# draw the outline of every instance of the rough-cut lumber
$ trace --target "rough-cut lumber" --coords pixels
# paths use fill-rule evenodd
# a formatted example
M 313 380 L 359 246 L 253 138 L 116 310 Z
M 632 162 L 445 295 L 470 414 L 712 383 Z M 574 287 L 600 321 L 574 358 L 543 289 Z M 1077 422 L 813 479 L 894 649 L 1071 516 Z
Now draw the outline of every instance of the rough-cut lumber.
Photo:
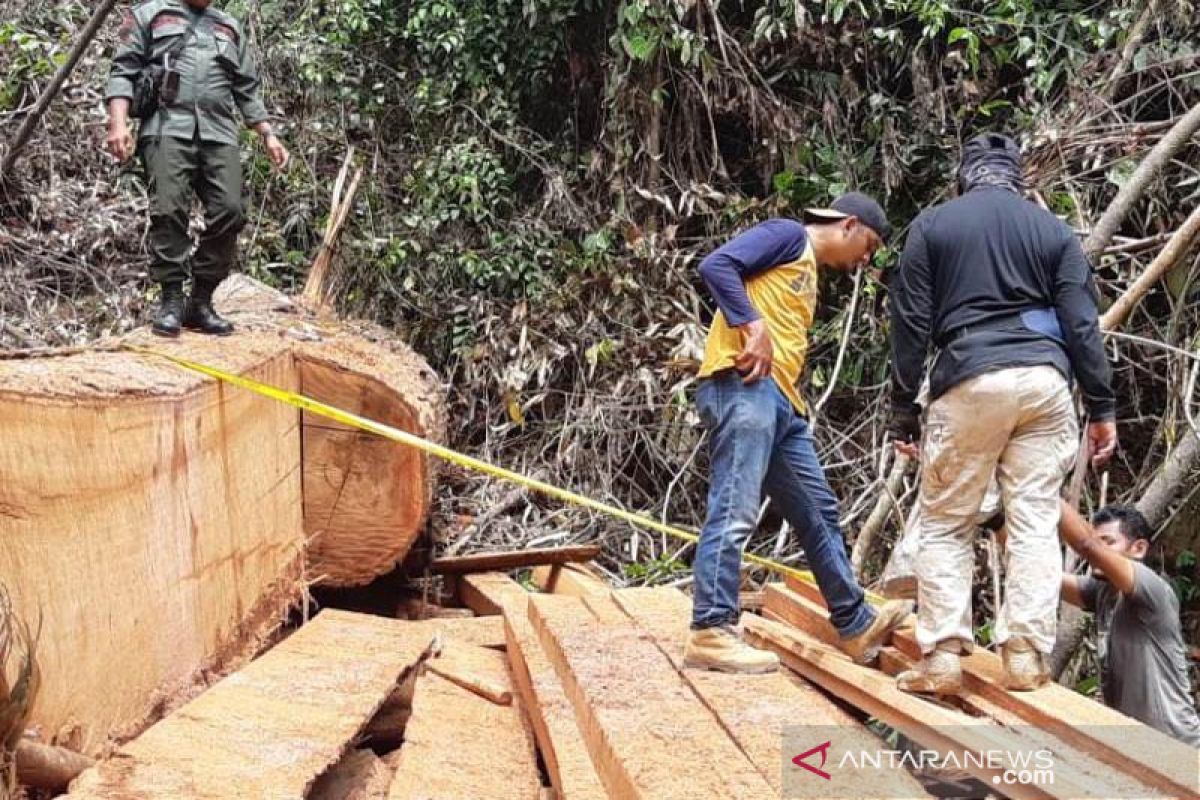
M 837 696 L 899 730 L 925 747 L 946 753 L 1028 752 L 1030 746 L 1020 733 L 985 717 L 974 717 L 898 690 L 891 676 L 855 664 L 833 646 L 824 643 L 803 632 L 769 620 L 751 616 L 743 619 L 748 640 L 759 646 L 768 646 L 775 650 L 789 667 Z M 1005 794 L 1014 798 L 1040 798 L 1119 797 L 1119 794 L 1095 794 L 1096 785 L 1103 785 L 1105 776 L 1084 774 L 1068 763 L 1056 759 L 1053 785 L 1005 784 Z M 1002 769 L 992 769 L 991 764 L 959 757 L 966 772 L 989 785 L 1003 780 Z M 1124 783 L 1123 776 L 1112 783 Z
M 583 545 L 557 548 L 533 548 L 522 550 L 449 557 L 435 559 L 431 565 L 431 571 L 435 574 L 458 574 L 500 571 L 530 567 L 535 565 L 558 564 L 593 560 L 600 552 L 600 545 Z
M 567 595 L 581 598 L 590 595 L 607 596 L 611 588 L 604 580 L 588 568 L 586 564 L 579 563 L 536 567 L 532 572 L 531 579 L 535 586 L 548 593 Z
M 432 640 L 428 626 L 327 609 L 275 648 L 221 682 L 120 749 L 115 757 L 86 772 L 72 785 L 71 798 L 97 800 L 204 798 L 302 798 L 313 781 L 338 759 L 346 745 L 375 712 L 404 674 L 426 657 Z
M 499 616 L 488 617 L 481 617 L 457 619 L 435 619 L 423 621 L 425 625 L 442 632 L 444 637 L 459 643 L 502 650 L 506 643 L 503 622 Z
M 480 613 L 488 613 L 482 609 L 495 609 L 494 613 L 503 614 L 507 638 L 506 648 L 514 684 L 528 715 L 553 788 L 560 800 L 602 800 L 607 797 L 590 757 L 575 717 L 573 708 L 551 663 L 544 652 L 528 617 L 529 593 L 509 577 L 500 573 L 480 573 L 464 576 L 460 586 L 463 599 Z
M 386 800 L 388 791 L 395 772 L 370 750 L 352 749 L 316 781 L 308 795 L 307 800 Z
M 530 617 L 572 703 L 594 763 L 610 796 L 633 799 L 672 800 L 676 798 L 751 798 L 772 796 L 772 789 L 650 638 L 631 621 L 626 625 L 604 625 L 593 618 L 580 599 L 542 594 L 531 598 Z
M 1117 771 L 1085 750 L 1067 744 L 1049 732 L 1034 727 L 1005 708 L 976 695 L 971 694 L 964 698 L 964 705 L 973 715 L 980 715 L 1002 726 L 1014 736 L 1014 744 L 1024 752 L 1032 753 L 1043 750 L 1052 753 L 1054 761 L 1053 773 L 1058 789 L 1055 794 L 1060 797 L 1133 798 L 1176 798 L 1174 793 L 1164 794 L 1132 775 Z M 890 676 L 913 667 L 913 660 L 892 648 L 885 648 L 880 655 L 880 667 Z
M 712 712 L 777 794 L 783 791 L 782 774 L 784 738 L 787 727 L 797 725 L 839 727 L 839 747 L 868 750 L 880 747 L 880 740 L 850 715 L 805 681 L 795 679 L 782 672 L 765 675 L 740 675 L 682 669 L 685 639 L 691 612 L 691 602 L 682 592 L 671 588 L 647 589 L 616 590 L 613 595 L 616 602 L 653 637 L 660 648 L 682 674 L 701 700 Z M 918 781 L 906 772 L 898 771 L 882 783 L 879 771 L 854 770 L 842 779 L 852 781 L 860 797 L 927 797 Z
M 971 695 L 1057 737 L 1064 743 L 1090 753 L 1113 769 L 1137 776 L 1146 784 L 1171 796 L 1185 796 L 1196 791 L 1200 765 L 1200 752 L 1103 705 L 1055 683 L 1031 692 L 1009 692 L 1002 687 L 1003 665 L 996 654 L 977 647 L 971 655 L 962 659 L 964 686 Z M 771 615 L 829 643 L 836 636 L 823 608 L 816 601 L 819 596 L 815 589 L 800 582 L 789 581 L 787 589 L 774 583 L 767 587 L 766 608 Z M 893 644 L 909 658 L 920 658 L 920 651 L 911 628 L 900 628 L 894 635 Z
M 504 706 L 496 705 L 430 672 L 418 678 L 415 692 L 413 714 L 409 722 L 396 773 L 388 794 L 389 800 L 534 800 L 539 797 L 540 785 L 531 737 L 518 704 Z
M 51 742 L 70 741 L 88 755 L 99 752 L 107 739 L 126 740 L 186 697 L 188 691 L 253 653 L 303 591 L 305 545 L 314 526 L 336 519 L 342 501 L 314 499 L 313 448 L 304 446 L 300 411 L 288 406 L 201 376 L 162 359 L 118 349 L 123 343 L 145 346 L 293 390 L 302 388 L 300 364 L 318 365 L 355 387 L 366 377 L 388 386 L 396 408 L 408 408 L 413 428 L 437 439 L 443 424 L 438 385 L 420 358 L 399 344 L 373 343 L 346 324 L 315 327 L 291 309 L 288 299 L 246 279 L 230 279 L 218 292 L 218 305 L 238 326 L 238 335 L 225 338 L 191 335 L 169 342 L 141 332 L 105 348 L 0 361 L 0 578 L 10 589 L 20 616 L 40 623 L 38 654 L 44 680 L 29 721 Z M 427 514 L 432 471 L 420 458 L 406 475 L 383 457 L 381 479 L 404 478 L 408 494 L 378 494 L 374 516 L 397 523 L 384 541 L 347 528 L 321 538 L 307 573 L 360 582 L 386 570 L 404 554 Z M 359 465 L 362 441 L 346 438 L 341 461 Z M 354 569 L 334 569 L 346 552 Z M 342 496 L 364 503 L 352 484 Z
M 506 604 L 520 602 L 522 614 L 528 593 L 518 584 L 506 575 L 499 572 L 483 572 L 464 575 L 458 582 L 459 598 L 466 607 L 481 616 L 491 616 L 503 614 Z
M 508 672 L 506 654 L 472 645 L 467 645 L 447 641 L 438 655 L 427 663 L 427 670 L 498 705 L 512 705 L 511 677 Z

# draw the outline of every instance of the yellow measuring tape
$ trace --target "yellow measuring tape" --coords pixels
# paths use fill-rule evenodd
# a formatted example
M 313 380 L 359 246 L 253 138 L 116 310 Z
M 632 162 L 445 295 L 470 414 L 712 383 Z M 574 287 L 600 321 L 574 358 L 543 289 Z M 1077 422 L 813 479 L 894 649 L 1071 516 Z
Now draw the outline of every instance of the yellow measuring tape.
M 140 354 L 162 358 L 184 368 L 239 387 L 274 400 L 417 449 L 460 466 L 506 480 L 569 503 L 596 511 L 638 526 L 646 528 L 695 544 L 699 538 L 696 534 L 658 521 L 648 516 L 628 511 L 458 452 L 408 432 L 317 401 L 300 394 L 156 350 L 127 344 L 126 349 Z M 810 571 L 800 570 L 761 556 L 744 553 L 745 560 L 772 572 L 792 577 L 815 585 L 815 578 Z M 868 598 L 875 603 L 876 598 L 868 593 Z

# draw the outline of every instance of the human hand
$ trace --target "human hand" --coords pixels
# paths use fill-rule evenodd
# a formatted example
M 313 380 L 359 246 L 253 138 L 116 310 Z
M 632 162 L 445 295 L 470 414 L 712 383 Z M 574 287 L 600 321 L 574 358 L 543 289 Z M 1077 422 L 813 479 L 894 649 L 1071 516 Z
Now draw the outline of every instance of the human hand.
M 1116 449 L 1118 443 L 1117 430 L 1114 420 L 1092 422 L 1088 425 L 1087 434 L 1092 467 L 1097 469 L 1101 468 L 1110 460 Z
M 897 403 L 893 405 L 889 423 L 888 434 L 897 452 L 917 460 L 920 455 L 921 424 L 920 415 L 920 407 L 914 403 Z
M 114 116 L 110 119 L 106 143 L 107 148 L 118 163 L 123 163 L 133 156 L 135 144 L 127 119 Z
M 290 153 L 279 138 L 272 133 L 265 136 L 264 143 L 267 153 L 273 165 L 279 170 L 284 169 L 290 161 Z
M 743 377 L 743 383 L 749 384 L 759 379 L 770 375 L 773 361 L 773 346 L 767 326 L 763 320 L 757 319 L 738 327 L 742 334 L 743 349 L 735 358 L 735 367 Z

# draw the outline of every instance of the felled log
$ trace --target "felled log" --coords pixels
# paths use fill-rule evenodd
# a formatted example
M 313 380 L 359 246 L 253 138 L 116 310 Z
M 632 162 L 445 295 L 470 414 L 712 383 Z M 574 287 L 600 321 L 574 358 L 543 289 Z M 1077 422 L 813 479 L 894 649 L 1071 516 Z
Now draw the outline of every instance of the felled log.
M 71 731 L 84 754 L 96 753 L 107 739 L 133 736 L 204 678 L 251 653 L 314 579 L 342 585 L 368 582 L 402 559 L 424 522 L 432 494 L 433 464 L 411 450 L 314 423 L 290 406 L 187 372 L 165 360 L 120 349 L 120 341 L 92 351 L 0 361 L 0 579 L 10 588 L 17 612 L 40 628 L 38 655 L 43 681 L 29 720 L 55 742 Z M 438 384 L 423 361 L 404 345 L 388 342 L 371 329 L 338 324 L 315 326 L 291 309 L 287 299 L 249 281 L 228 282 L 217 302 L 240 328 L 232 338 L 186 335 L 172 342 L 138 332 L 126 340 L 349 407 L 436 439 L 443 425 Z

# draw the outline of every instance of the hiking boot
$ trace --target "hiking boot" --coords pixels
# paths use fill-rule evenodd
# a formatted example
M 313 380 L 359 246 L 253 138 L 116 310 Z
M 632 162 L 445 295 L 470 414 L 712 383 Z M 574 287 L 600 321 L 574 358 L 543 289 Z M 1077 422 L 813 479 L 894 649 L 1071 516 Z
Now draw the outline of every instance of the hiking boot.
M 1003 686 L 1010 691 L 1031 691 L 1049 682 L 1050 678 L 1044 655 L 1035 649 L 1029 641 L 1023 637 L 1012 637 L 1001 646 L 1004 669 Z
M 159 309 L 152 323 L 152 332 L 157 335 L 168 337 L 176 337 L 180 335 L 182 321 L 184 314 L 185 297 L 181 283 L 164 283 L 161 287 L 161 296 Z
M 893 631 L 902 624 L 911 612 L 914 604 L 908 600 L 894 600 L 886 603 L 878 609 L 875 620 L 862 632 L 852 637 L 840 640 L 837 645 L 857 663 L 863 665 L 872 663 L 878 656 L 879 649 L 887 643 Z
M 779 659 L 774 653 L 752 647 L 741 640 L 731 625 L 691 630 L 685 651 L 684 666 L 729 673 L 750 674 L 760 674 L 773 672 L 779 669 Z
M 212 295 L 215 285 L 197 281 L 184 313 L 183 326 L 191 330 L 196 330 L 209 335 L 224 336 L 230 335 L 234 330 L 234 326 L 229 322 L 218 315 L 212 305 Z
M 935 650 L 924 657 L 914 669 L 905 671 L 896 676 L 896 685 L 900 690 L 912 693 L 929 693 L 939 695 L 956 695 L 962 690 L 962 677 L 960 659 L 957 645 L 952 649 L 946 649 L 940 644 Z

